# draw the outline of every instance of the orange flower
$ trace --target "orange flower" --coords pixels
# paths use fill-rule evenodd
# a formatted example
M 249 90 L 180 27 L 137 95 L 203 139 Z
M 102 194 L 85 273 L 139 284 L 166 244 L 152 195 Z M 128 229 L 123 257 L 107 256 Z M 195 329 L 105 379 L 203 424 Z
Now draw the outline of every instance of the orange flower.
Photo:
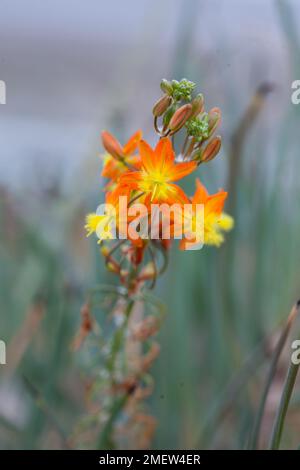
M 147 195 L 151 202 L 164 202 L 168 203 L 179 202 L 188 202 L 187 197 L 181 188 L 171 183 L 180 179 L 189 174 L 196 169 L 197 165 L 195 162 L 175 163 L 175 155 L 169 138 L 162 138 L 158 143 L 154 151 L 145 141 L 140 141 L 139 148 L 141 159 L 141 169 L 138 171 L 128 171 L 120 176 L 119 181 L 120 185 L 129 185 L 133 190 L 138 190 Z
M 232 217 L 225 213 L 223 211 L 224 204 L 227 197 L 227 192 L 221 191 L 213 195 L 209 195 L 204 185 L 197 178 L 196 183 L 196 191 L 191 201 L 193 206 L 191 211 L 186 214 L 184 212 L 184 217 L 188 217 L 190 220 L 192 231 L 196 230 L 195 214 L 196 210 L 196 205 L 203 204 L 204 208 L 204 221 L 197 226 L 202 231 L 201 242 L 210 245 L 220 246 L 224 239 L 222 231 L 229 231 L 233 226 L 233 221 Z M 187 247 L 187 241 L 191 246 L 193 243 L 197 244 L 196 237 L 193 239 L 187 240 L 186 238 L 181 241 L 180 248 L 185 250 Z
M 116 182 L 118 182 L 120 175 L 128 170 L 128 167 L 139 168 L 140 162 L 140 158 L 138 155 L 134 155 L 138 147 L 138 144 L 142 137 L 142 131 L 138 130 L 122 148 L 121 144 L 109 132 L 105 131 L 102 132 L 102 139 L 104 147 L 108 153 L 104 157 L 104 166 L 101 175 L 111 180 L 105 188 L 110 190 L 114 188 Z

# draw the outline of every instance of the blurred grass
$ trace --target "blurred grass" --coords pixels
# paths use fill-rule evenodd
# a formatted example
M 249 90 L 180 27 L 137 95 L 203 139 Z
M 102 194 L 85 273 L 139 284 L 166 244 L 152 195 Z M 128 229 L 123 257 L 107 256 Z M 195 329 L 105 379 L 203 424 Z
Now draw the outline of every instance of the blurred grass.
M 275 88 L 253 126 L 247 132 L 241 154 L 241 161 L 235 177 L 237 195 L 234 213 L 236 223 L 234 231 L 228 235 L 226 244 L 218 250 L 206 248 L 198 252 L 181 252 L 173 249 L 169 270 L 158 286 L 157 293 L 167 304 L 168 314 L 160 336 L 162 351 L 154 371 L 156 385 L 150 408 L 159 421 L 154 446 L 158 448 L 177 448 L 212 447 L 245 448 L 258 403 L 266 370 L 261 361 L 234 403 L 229 414 L 208 437 L 200 433 L 208 422 L 214 408 L 222 399 L 222 391 L 257 345 L 284 317 L 300 293 L 300 260 L 299 217 L 300 189 L 298 178 L 300 168 L 298 137 L 300 107 L 287 104 L 281 115 L 278 135 L 270 146 L 265 133 L 268 108 L 279 93 L 274 76 Z M 38 221 L 17 211 L 19 199 L 3 190 L 1 202 L 0 291 L 0 337 L 9 343 L 24 322 L 27 312 L 39 301 L 46 308 L 36 334 L 29 344 L 17 369 L 9 380 L 0 369 L 0 448 L 63 448 L 65 444 L 62 434 L 69 437 L 75 424 L 84 411 L 84 388 L 79 365 L 82 359 L 70 352 L 70 344 L 79 321 L 79 310 L 88 288 L 106 277 L 95 242 L 85 240 L 82 228 L 84 212 L 95 206 L 99 193 L 93 195 L 88 187 L 81 187 L 80 196 L 73 194 L 67 198 L 60 195 L 48 201 L 50 232 L 57 242 L 51 242 L 47 226 L 40 231 Z M 229 159 L 231 152 L 230 139 L 245 110 L 234 91 L 239 85 L 239 77 L 231 77 L 231 82 L 223 82 L 225 121 L 222 128 L 225 142 L 221 157 L 201 171 L 201 178 L 212 192 L 226 185 Z M 171 74 L 173 79 L 186 76 L 200 85 L 209 96 L 210 75 L 198 62 L 192 48 L 196 13 L 191 17 L 183 1 Z M 285 43 L 291 59 L 290 77 L 300 78 L 299 44 L 292 10 L 288 2 L 274 2 Z M 293 413 L 294 421 L 287 419 L 284 446 L 297 446 L 292 432 L 299 423 L 299 409 Z M 87 177 L 91 186 L 96 180 L 92 170 L 80 173 L 80 186 Z M 268 425 L 263 432 L 263 443 L 269 440 Z M 191 177 L 186 184 L 187 192 L 193 192 Z M 252 95 L 261 83 L 253 83 Z

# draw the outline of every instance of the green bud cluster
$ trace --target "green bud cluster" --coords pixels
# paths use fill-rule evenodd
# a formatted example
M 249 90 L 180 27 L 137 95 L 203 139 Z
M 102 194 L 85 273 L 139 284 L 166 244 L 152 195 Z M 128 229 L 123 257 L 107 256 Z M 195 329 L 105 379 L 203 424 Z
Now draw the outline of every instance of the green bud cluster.
M 171 85 L 172 83 L 172 94 L 173 98 L 177 101 L 184 100 L 190 101 L 192 97 L 191 96 L 192 93 L 196 85 L 192 82 L 184 78 L 179 82 L 176 80 L 172 80 Z
M 161 83 L 161 89 L 170 96 L 176 101 L 185 100 L 190 101 L 192 97 L 192 93 L 195 87 L 195 83 L 184 78 L 180 81 L 174 80 L 170 81 L 163 79 Z
M 187 121 L 185 125 L 187 130 L 188 135 L 194 137 L 197 142 L 199 142 L 209 137 L 209 121 L 207 113 L 205 113 L 202 116 L 193 118 Z

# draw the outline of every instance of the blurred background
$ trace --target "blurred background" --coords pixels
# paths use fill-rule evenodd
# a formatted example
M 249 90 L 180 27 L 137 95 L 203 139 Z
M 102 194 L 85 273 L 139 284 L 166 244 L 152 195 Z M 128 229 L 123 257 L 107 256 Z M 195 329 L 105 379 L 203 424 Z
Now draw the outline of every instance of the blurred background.
M 69 0 L 36 1 L 0 0 L 0 79 L 7 83 L 7 105 L 0 105 L 1 150 L 0 156 L 0 338 L 8 344 L 7 366 L 0 366 L 0 448 L 62 449 L 62 436 L 69 436 L 85 412 L 81 358 L 70 350 L 70 345 L 80 321 L 79 311 L 89 287 L 112 280 L 106 273 L 94 239 L 86 239 L 83 227 L 85 214 L 95 209 L 102 195 L 100 131 L 105 128 L 116 134 L 123 143 L 140 127 L 151 144 L 155 144 L 151 108 L 160 95 L 160 79 L 191 79 L 205 96 L 207 108 L 220 106 L 223 117 L 221 132 L 224 143 L 221 153 L 214 163 L 201 168 L 199 175 L 212 193 L 223 186 L 230 194 L 226 210 L 235 217 L 235 228 L 220 249 L 205 248 L 198 252 L 172 252 L 170 268 L 158 284 L 155 294 L 167 304 L 167 315 L 160 333 L 161 353 L 154 369 L 155 391 L 149 402 L 150 413 L 158 419 L 153 448 L 245 448 L 270 361 L 265 350 L 257 355 L 242 381 L 240 372 L 262 340 L 276 330 L 300 295 L 300 228 L 299 141 L 300 107 L 291 103 L 291 83 L 300 77 L 300 4 L 295 0 L 166 0 L 162 2 L 135 0 L 109 2 Z M 289 350 L 280 364 L 267 404 L 261 437 L 261 447 L 268 441 L 289 359 Z M 294 393 L 284 434 L 282 447 L 293 448 L 299 446 L 300 407 L 300 389 Z M 192 177 L 184 187 L 189 192 L 194 191 Z

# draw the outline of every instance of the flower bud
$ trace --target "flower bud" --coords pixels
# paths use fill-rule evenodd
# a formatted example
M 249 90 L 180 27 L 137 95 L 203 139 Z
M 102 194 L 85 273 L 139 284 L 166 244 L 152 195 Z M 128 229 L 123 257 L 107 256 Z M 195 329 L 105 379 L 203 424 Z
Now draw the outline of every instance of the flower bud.
M 161 116 L 167 109 L 170 105 L 172 101 L 172 100 L 171 96 L 165 95 L 158 100 L 154 106 L 152 111 L 154 116 L 157 117 Z
M 202 154 L 200 160 L 201 163 L 206 163 L 210 161 L 215 158 L 219 151 L 221 147 L 221 138 L 220 136 L 216 136 L 210 141 L 202 152 Z
M 197 116 L 203 111 L 204 107 L 204 98 L 203 94 L 198 94 L 193 100 L 191 104 L 192 106 L 192 111 L 191 118 L 193 118 Z
M 160 86 L 161 90 L 168 95 L 171 95 L 173 90 L 173 88 L 171 82 L 165 79 L 162 79 Z
M 218 108 L 213 108 L 209 111 L 208 116 L 208 122 L 209 136 L 211 136 L 215 130 L 216 130 L 220 123 L 221 119 L 221 110 Z
M 175 132 L 181 129 L 188 119 L 190 118 L 192 110 L 192 106 L 191 104 L 187 104 L 182 106 L 174 113 L 169 123 L 169 129 L 173 132 Z
M 122 159 L 123 157 L 123 151 L 122 147 L 118 141 L 108 132 L 107 131 L 103 131 L 101 135 L 102 137 L 102 142 L 104 147 L 107 152 L 115 158 L 118 159 Z
M 113 273 L 119 273 L 119 266 L 116 264 L 112 262 L 108 262 L 106 266 L 108 270 L 109 271 Z
M 106 245 L 102 245 L 100 249 L 101 254 L 105 257 L 107 257 L 109 253 L 110 250 L 109 249 Z
M 122 278 L 126 278 L 128 276 L 129 272 L 129 271 L 125 269 L 121 269 L 120 271 L 120 275 Z
M 141 277 L 144 279 L 151 279 L 157 275 L 157 272 L 155 266 L 153 262 L 149 262 L 142 270 L 141 273 Z
M 163 123 L 165 127 L 167 127 L 170 121 L 176 110 L 176 105 L 174 104 L 168 108 L 163 117 Z

